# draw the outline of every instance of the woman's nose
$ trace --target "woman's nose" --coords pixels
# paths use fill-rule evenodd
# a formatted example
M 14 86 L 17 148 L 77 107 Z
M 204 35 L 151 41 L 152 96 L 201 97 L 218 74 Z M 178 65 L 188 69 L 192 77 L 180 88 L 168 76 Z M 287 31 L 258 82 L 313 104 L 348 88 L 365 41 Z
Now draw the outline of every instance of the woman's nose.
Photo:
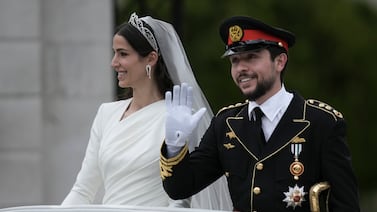
M 119 62 L 117 61 L 116 56 L 114 56 L 111 61 L 111 67 L 115 68 L 115 67 L 119 66 Z

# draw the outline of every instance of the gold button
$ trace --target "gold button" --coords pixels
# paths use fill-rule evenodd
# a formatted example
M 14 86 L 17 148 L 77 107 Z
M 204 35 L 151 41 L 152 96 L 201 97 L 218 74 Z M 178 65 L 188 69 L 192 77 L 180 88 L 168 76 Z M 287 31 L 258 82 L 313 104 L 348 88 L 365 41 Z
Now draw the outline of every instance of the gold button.
M 263 163 L 258 163 L 256 167 L 258 171 L 259 170 L 263 170 Z
M 260 194 L 261 190 L 259 187 L 254 187 L 253 192 L 253 193 L 257 195 Z

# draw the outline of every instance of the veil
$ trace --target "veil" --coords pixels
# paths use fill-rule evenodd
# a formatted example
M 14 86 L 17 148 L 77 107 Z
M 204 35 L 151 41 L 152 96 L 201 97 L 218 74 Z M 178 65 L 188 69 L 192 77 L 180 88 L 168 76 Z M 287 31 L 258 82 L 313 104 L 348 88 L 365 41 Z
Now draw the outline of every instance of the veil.
M 193 109 L 196 111 L 203 107 L 206 107 L 206 112 L 202 118 L 193 137 L 193 141 L 199 141 L 209 125 L 213 116 L 212 110 L 208 102 L 196 80 L 190 65 L 181 41 L 173 26 L 169 23 L 148 16 L 140 18 L 152 28 L 160 50 L 170 76 L 175 85 L 185 82 L 193 88 Z M 231 210 L 233 209 L 225 177 L 223 176 L 215 182 L 197 194 L 192 197 L 191 207 L 198 208 L 203 208 L 217 210 Z M 192 151 L 197 144 L 193 142 L 189 144 L 189 150 Z
M 196 111 L 203 107 L 206 107 L 206 112 L 202 118 L 201 122 L 197 129 L 197 137 L 195 141 L 198 141 L 204 133 L 208 126 L 213 116 L 213 113 L 209 104 L 197 82 L 194 75 L 192 71 L 184 49 L 180 39 L 172 25 L 163 21 L 155 19 L 149 16 L 145 16 L 147 17 L 140 18 L 144 21 L 153 29 L 159 48 L 161 54 L 163 58 L 169 74 L 172 80 L 175 85 L 179 85 L 184 82 L 188 83 L 193 89 L 193 109 Z M 194 143 L 192 147 L 191 145 L 190 147 L 191 152 L 196 145 Z

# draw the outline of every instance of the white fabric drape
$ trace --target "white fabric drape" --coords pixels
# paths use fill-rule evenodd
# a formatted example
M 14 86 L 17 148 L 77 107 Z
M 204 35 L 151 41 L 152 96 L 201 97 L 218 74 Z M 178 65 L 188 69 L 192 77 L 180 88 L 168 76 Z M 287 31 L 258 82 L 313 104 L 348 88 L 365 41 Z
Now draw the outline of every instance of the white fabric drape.
M 179 85 L 184 82 L 193 87 L 193 108 L 196 112 L 199 108 L 206 107 L 207 111 L 201 120 L 195 133 L 192 139 L 193 142 L 189 143 L 189 149 L 192 151 L 208 127 L 213 116 L 212 110 L 200 87 L 197 82 L 180 39 L 172 25 L 163 21 L 155 19 L 149 16 L 141 18 L 153 29 L 161 53 L 174 84 Z M 192 207 L 222 210 L 232 210 L 232 205 L 225 176 L 224 176 L 192 198 Z
M 92 203 L 97 191 L 103 182 L 105 192 L 102 203 L 108 205 L 126 205 L 161 206 L 168 206 L 168 198 L 161 185 L 160 170 L 158 166 L 160 153 L 159 148 L 165 137 L 164 131 L 165 117 L 165 104 L 163 100 L 151 104 L 141 109 L 120 121 L 121 116 L 132 99 L 102 104 L 93 123 L 91 134 L 84 161 L 75 183 L 70 193 L 63 202 L 63 204 L 88 204 Z

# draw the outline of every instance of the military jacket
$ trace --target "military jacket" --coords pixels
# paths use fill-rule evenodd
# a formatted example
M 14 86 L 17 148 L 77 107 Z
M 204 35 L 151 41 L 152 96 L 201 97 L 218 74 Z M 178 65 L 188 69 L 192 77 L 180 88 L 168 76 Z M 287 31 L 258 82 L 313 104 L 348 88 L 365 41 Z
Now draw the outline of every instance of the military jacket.
M 255 133 L 251 130 L 253 123 L 249 120 L 247 103 L 234 105 L 223 109 L 214 117 L 199 146 L 196 150 L 189 154 L 186 147 L 175 158 L 165 158 L 166 145 L 161 146 L 161 174 L 164 188 L 171 198 L 176 199 L 186 198 L 196 193 L 210 184 L 224 174 L 227 178 L 228 186 L 235 211 L 253 211 L 264 212 L 293 211 L 297 212 L 310 211 L 309 200 L 309 188 L 318 182 L 327 181 L 331 187 L 327 201 L 330 211 L 340 212 L 351 211 L 359 211 L 359 204 L 357 184 L 355 176 L 352 169 L 350 153 L 345 140 L 346 136 L 346 125 L 341 113 L 325 103 L 314 100 L 305 100 L 295 93 L 291 102 L 266 144 L 261 147 L 256 141 Z

